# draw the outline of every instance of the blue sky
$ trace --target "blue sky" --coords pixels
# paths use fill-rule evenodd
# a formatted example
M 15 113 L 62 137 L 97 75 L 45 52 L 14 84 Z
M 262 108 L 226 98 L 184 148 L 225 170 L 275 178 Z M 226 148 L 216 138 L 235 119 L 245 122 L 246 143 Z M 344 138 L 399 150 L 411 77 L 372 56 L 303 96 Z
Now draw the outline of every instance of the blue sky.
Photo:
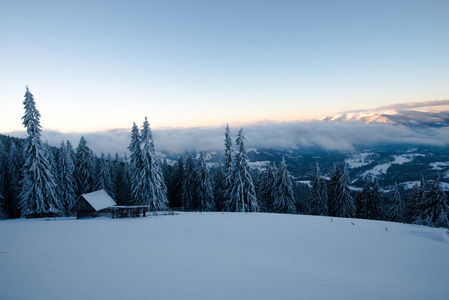
M 381 106 L 395 103 L 449 99 L 449 93 L 449 1 L 159 1 L 0 1 L 0 132 L 21 130 L 22 102 L 27 83 L 35 97 L 44 128 L 65 131 L 92 131 L 131 127 L 133 120 L 140 125 L 147 115 L 153 127 L 189 127 L 251 122 L 262 120 L 288 121 L 322 117 L 335 112 Z

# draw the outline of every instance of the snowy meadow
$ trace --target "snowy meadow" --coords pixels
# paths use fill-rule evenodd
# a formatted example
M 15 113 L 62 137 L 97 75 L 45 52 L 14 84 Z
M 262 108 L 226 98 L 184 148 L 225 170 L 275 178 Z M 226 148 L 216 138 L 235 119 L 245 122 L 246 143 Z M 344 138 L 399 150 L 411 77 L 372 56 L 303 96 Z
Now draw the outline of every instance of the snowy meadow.
M 0 220 L 0 298 L 12 300 L 33 299 L 196 299 L 438 299 L 447 299 L 449 292 L 449 240 L 447 230 L 390 222 L 311 216 L 256 213 L 183 213 L 173 216 L 155 216 L 133 219 L 119 219 L 101 218 L 77 220 L 72 218 L 31 219 Z

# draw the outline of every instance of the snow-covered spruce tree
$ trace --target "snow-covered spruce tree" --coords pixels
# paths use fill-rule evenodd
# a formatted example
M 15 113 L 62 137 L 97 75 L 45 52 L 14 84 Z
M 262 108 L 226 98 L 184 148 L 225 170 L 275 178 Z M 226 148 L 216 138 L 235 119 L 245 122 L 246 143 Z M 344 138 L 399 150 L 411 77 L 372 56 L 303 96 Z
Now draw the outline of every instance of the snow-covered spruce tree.
M 244 142 L 245 138 L 243 134 L 243 128 L 241 128 L 236 139 L 236 144 L 238 147 L 238 151 L 235 156 L 235 167 L 232 173 L 229 199 L 226 203 L 226 211 L 243 212 L 259 212 L 259 206 L 257 202 L 257 198 L 248 163 L 246 150 Z
M 416 182 L 410 191 L 409 191 L 406 204 L 405 203 L 406 213 L 406 221 L 409 223 L 413 223 L 417 218 L 419 214 L 417 210 L 418 203 L 422 202 L 421 201 L 420 189 L 417 183 Z
M 175 180 L 174 175 L 175 170 L 174 167 L 169 164 L 168 163 L 166 158 L 164 158 L 162 166 L 163 175 L 165 184 L 167 188 L 167 196 L 169 203 L 170 208 L 171 207 L 175 207 L 173 205 L 173 201 L 175 201 L 176 193 L 176 186 L 174 180 Z
M 404 206 L 403 204 L 402 197 L 401 197 L 397 183 L 395 183 L 395 185 L 391 193 L 390 199 L 391 199 L 392 204 L 388 212 L 388 219 L 389 221 L 398 222 L 404 222 L 405 218 Z
M 48 142 L 48 141 L 44 143 L 45 148 L 47 152 L 47 156 L 49 157 L 49 160 L 51 168 L 50 167 L 51 172 L 55 179 L 56 181 L 57 177 L 57 162 L 56 158 L 57 156 L 58 148 L 50 146 Z
M 377 220 L 381 220 L 382 218 L 382 209 L 383 205 L 382 202 L 382 198 L 380 194 L 380 190 L 377 178 L 375 177 L 374 179 L 368 204 L 366 208 L 366 218 L 368 219 Z
M 8 162 L 7 164 L 9 177 L 8 192 L 8 200 L 7 207 L 4 207 L 8 212 L 10 218 L 15 218 L 20 217 L 20 206 L 19 208 L 20 198 L 22 175 L 21 171 L 23 164 L 23 157 L 22 153 L 18 149 L 15 142 L 11 142 L 11 144 L 8 155 Z
M 308 203 L 308 214 L 325 216 L 328 215 L 328 198 L 326 184 L 324 180 L 321 176 L 320 169 L 317 162 L 315 169 L 315 179 L 312 186 Z
M 449 211 L 448 200 L 446 195 L 442 189 L 438 173 L 432 186 L 429 190 L 427 194 L 423 197 L 422 211 L 415 222 L 415 223 L 425 225 L 436 227 L 448 227 L 449 223 L 448 219 Z
M 108 195 L 112 197 L 112 192 L 111 194 L 112 188 L 110 172 L 110 167 L 104 153 L 103 154 L 102 152 L 100 157 L 95 157 L 95 173 L 94 190 L 96 191 L 101 190 L 105 190 Z
M 231 195 L 231 191 L 232 185 L 234 165 L 233 156 L 232 140 L 230 136 L 230 129 L 228 124 L 226 124 L 225 139 L 225 166 L 224 164 L 225 170 L 225 194 L 224 196 L 226 200 L 226 202 L 229 201 Z
M 117 164 L 116 169 L 116 182 L 117 204 L 119 205 L 131 205 L 131 196 L 130 198 L 131 191 L 130 182 L 129 165 L 127 155 L 126 157 L 126 153 L 123 159 L 123 162 Z
M 80 196 L 81 194 L 88 193 L 93 191 L 93 186 L 94 182 L 93 178 L 94 164 L 94 160 L 93 155 L 91 149 L 87 145 L 85 138 L 81 136 L 78 146 L 76 150 L 75 178 L 77 187 L 77 196 Z
M 131 197 L 131 201 L 137 204 L 142 202 L 142 199 L 139 198 L 140 190 L 139 184 L 140 180 L 140 176 L 142 169 L 141 144 L 141 139 L 140 135 L 139 130 L 135 122 L 134 122 L 132 127 L 131 134 L 131 140 L 130 144 L 128 148 L 130 152 L 130 160 L 129 167 L 130 177 Z
M 151 129 L 146 117 L 142 128 L 141 143 L 141 158 L 142 166 L 139 177 L 138 189 L 139 191 L 138 198 L 140 201 L 139 205 L 148 205 L 152 211 L 164 211 L 168 209 L 167 189 L 165 185 L 160 162 L 156 155 L 154 145 Z
M 197 198 L 196 194 L 197 184 L 197 172 L 193 158 L 190 154 L 186 160 L 184 171 L 184 173 L 181 190 L 182 190 L 182 200 L 183 208 L 190 210 L 197 209 Z
M 263 200 L 263 185 L 261 173 L 259 169 L 260 168 L 255 167 L 254 168 L 250 168 L 251 176 L 252 177 L 255 190 L 257 198 L 257 202 L 259 206 L 259 211 L 261 211 L 261 204 Z
M 24 163 L 22 170 L 23 175 L 23 179 L 21 184 L 22 190 L 20 195 L 22 215 L 33 213 L 44 216 L 50 213 L 60 214 L 60 202 L 57 195 L 55 179 L 51 171 L 50 159 L 45 146 L 41 139 L 41 135 L 40 114 L 36 108 L 35 102 L 33 96 L 27 86 L 24 103 L 25 114 L 22 118 L 23 124 L 27 130 L 28 136 L 23 143 Z
M 262 179 L 262 195 L 261 211 L 268 212 L 274 212 L 274 204 L 276 196 L 275 195 L 275 188 L 277 172 L 277 169 L 274 162 L 272 164 L 267 162 L 265 174 Z
M 196 195 L 197 193 L 198 210 L 203 211 L 213 211 L 215 206 L 214 203 L 214 197 L 210 174 L 207 166 L 205 161 L 203 152 L 201 152 L 198 161 L 197 184 Z
M 357 198 L 355 202 L 356 206 L 356 216 L 359 218 L 366 219 L 368 215 L 368 206 L 370 205 L 371 201 L 371 195 L 372 191 L 369 183 L 369 179 L 370 178 L 366 177 L 363 189 L 357 194 Z
M 225 174 L 223 171 L 223 167 L 221 163 L 222 162 L 219 162 L 216 173 L 215 173 L 213 178 L 214 186 L 213 193 L 214 191 L 214 196 L 215 208 L 218 212 L 224 210 L 225 196 L 224 198 L 225 192 Z
M 328 204 L 328 197 L 327 186 L 326 182 L 324 178 L 320 178 L 319 180 L 318 195 L 319 198 L 322 203 L 322 207 L 326 206 L 325 209 L 322 210 L 322 215 L 329 215 L 327 204 Z
M 278 168 L 278 169 L 275 187 L 275 201 L 273 207 L 275 212 L 280 213 L 290 213 L 288 214 L 296 213 L 296 208 L 294 199 L 293 194 L 292 183 L 289 176 L 284 156 Z
M 77 158 L 76 153 L 70 141 L 67 140 L 66 142 L 66 146 L 67 150 L 69 153 L 75 166 L 76 166 Z
M 337 185 L 335 191 L 334 201 L 335 207 L 335 217 L 342 217 L 351 218 L 355 217 L 356 210 L 353 198 L 352 198 L 350 189 L 349 188 L 349 176 L 346 164 L 344 164 L 342 169 L 340 173 L 340 177 Z
M 424 208 L 423 206 L 424 204 L 424 199 L 426 195 L 426 186 L 424 178 L 424 176 L 421 176 L 421 178 L 420 185 L 415 184 L 413 188 L 411 190 L 409 194 L 409 201 L 407 204 L 407 220 L 409 223 L 413 223 L 418 220 L 418 218 Z
M 341 175 L 340 172 L 339 165 L 336 163 L 334 163 L 333 168 L 329 182 L 328 187 L 328 203 L 329 215 L 332 216 L 336 216 L 337 206 L 338 205 L 336 197 L 338 192 L 337 190 L 339 185 Z
M 105 165 L 107 169 L 108 173 L 109 181 L 110 181 L 109 194 L 113 199 L 117 199 L 116 196 L 115 192 L 114 175 L 115 169 L 114 171 L 115 166 L 113 162 L 112 156 L 109 152 L 105 159 Z
M 171 197 L 172 197 L 171 204 L 172 207 L 181 207 L 183 206 L 182 197 L 182 184 L 184 176 L 184 164 L 183 157 L 179 156 L 177 161 L 174 166 L 172 183 L 173 185 L 173 189 Z
M 336 163 L 334 162 L 330 179 L 329 179 L 327 192 L 328 194 L 328 204 L 327 206 L 329 210 L 329 215 L 335 217 L 337 209 L 336 197 L 338 185 L 340 180 L 341 175 L 340 172 L 340 166 Z
M 58 192 L 61 202 L 64 213 L 68 216 L 70 208 L 74 205 L 76 199 L 75 190 L 76 188 L 74 176 L 75 167 L 69 150 L 63 140 L 59 149 L 57 159 L 57 174 Z
M 110 155 L 109 153 L 108 155 L 110 172 L 111 184 L 111 196 L 117 203 L 120 202 L 119 197 L 119 191 L 120 187 L 119 176 L 121 165 L 122 165 L 119 159 L 118 153 L 116 151 L 116 153 L 113 160 Z

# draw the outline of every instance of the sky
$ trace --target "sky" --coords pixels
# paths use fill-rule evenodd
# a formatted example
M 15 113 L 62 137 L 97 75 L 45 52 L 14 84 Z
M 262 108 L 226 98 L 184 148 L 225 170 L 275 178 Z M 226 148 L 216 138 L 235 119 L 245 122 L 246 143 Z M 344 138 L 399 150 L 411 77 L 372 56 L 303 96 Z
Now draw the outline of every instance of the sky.
M 92 132 L 131 127 L 133 121 L 140 125 L 147 115 L 153 128 L 183 128 L 270 121 L 292 121 L 320 118 L 333 113 L 401 103 L 449 99 L 449 0 L 408 1 L 244 1 L 42 1 L 0 0 L 0 132 L 24 130 L 20 120 L 24 113 L 22 102 L 26 84 L 34 95 L 44 129 L 62 132 Z

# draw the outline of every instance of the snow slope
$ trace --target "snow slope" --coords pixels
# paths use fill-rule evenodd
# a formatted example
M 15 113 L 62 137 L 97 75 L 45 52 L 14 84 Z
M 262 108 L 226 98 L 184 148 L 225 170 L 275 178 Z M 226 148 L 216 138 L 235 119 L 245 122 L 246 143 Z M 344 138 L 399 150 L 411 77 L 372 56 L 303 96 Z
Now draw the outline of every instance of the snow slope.
M 402 299 L 447 299 L 449 294 L 449 241 L 446 230 L 386 222 L 294 215 L 222 213 L 184 213 L 174 216 L 163 216 L 132 219 L 114 219 L 102 218 L 81 220 L 69 219 L 6 220 L 0 222 L 0 299 L 47 299 L 193 299 Z

